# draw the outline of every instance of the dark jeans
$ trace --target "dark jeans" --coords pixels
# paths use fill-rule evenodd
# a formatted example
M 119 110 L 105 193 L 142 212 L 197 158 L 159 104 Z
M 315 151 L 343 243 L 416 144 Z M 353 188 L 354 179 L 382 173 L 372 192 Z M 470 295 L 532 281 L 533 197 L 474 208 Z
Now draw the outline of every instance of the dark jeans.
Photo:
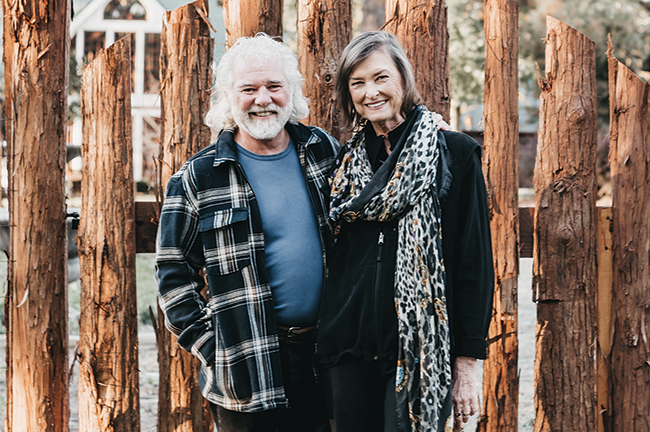
M 316 381 L 312 362 L 313 350 L 313 343 L 295 344 L 290 344 L 280 341 L 280 347 L 284 384 L 286 393 L 289 400 L 289 409 L 284 407 L 257 413 L 241 413 L 227 410 L 213 404 L 210 405 L 218 432 L 326 432 L 330 431 L 324 393 L 322 383 Z
M 395 390 L 395 371 L 396 365 L 394 361 L 389 362 L 367 361 L 352 357 L 346 357 L 333 367 L 327 368 L 323 371 L 330 417 L 334 419 L 335 432 L 406 432 L 398 426 Z M 444 432 L 445 427 L 444 423 L 451 413 L 452 401 L 450 391 L 444 403 L 438 431 Z M 408 413 L 404 413 L 404 418 L 408 418 Z

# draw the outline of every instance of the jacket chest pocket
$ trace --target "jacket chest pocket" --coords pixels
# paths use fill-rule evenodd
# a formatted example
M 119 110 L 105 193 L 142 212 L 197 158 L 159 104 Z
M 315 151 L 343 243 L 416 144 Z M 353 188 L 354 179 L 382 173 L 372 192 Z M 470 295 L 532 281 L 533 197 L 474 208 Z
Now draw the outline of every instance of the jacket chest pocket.
M 250 255 L 248 209 L 244 207 L 215 211 L 200 217 L 199 231 L 202 239 L 206 270 L 207 273 L 221 275 L 236 272 L 250 264 Z

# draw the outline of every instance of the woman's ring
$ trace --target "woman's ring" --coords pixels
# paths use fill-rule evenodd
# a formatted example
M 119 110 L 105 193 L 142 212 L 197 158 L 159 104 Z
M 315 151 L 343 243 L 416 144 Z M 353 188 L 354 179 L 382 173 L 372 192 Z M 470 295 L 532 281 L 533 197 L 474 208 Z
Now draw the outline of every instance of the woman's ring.
M 461 413 L 463 417 L 469 417 L 470 415 L 470 413 L 463 412 Z
M 459 412 L 460 413 L 456 413 L 455 416 L 458 417 L 462 416 L 463 414 Z

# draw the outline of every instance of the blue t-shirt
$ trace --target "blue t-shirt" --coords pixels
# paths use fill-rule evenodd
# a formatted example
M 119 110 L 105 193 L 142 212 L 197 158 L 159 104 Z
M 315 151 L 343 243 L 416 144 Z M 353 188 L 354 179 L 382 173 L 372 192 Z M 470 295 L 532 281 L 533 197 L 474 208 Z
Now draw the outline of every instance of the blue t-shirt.
M 239 161 L 254 191 L 260 208 L 265 238 L 266 266 L 272 291 L 277 322 L 281 325 L 290 326 L 305 326 L 315 324 L 320 303 L 323 280 L 323 259 L 319 233 L 316 218 L 296 150 L 291 141 L 286 150 L 278 154 L 270 155 L 259 155 L 251 152 L 238 145 Z

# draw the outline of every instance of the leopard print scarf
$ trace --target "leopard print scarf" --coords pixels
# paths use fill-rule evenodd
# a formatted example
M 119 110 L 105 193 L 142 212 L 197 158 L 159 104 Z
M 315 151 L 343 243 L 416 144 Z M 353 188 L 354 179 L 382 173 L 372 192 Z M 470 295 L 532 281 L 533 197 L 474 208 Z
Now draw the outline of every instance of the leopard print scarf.
M 341 218 L 349 222 L 357 220 L 387 221 L 398 218 L 398 243 L 394 293 L 398 322 L 399 347 L 396 374 L 396 390 L 399 424 L 407 430 L 428 432 L 437 431 L 441 409 L 451 384 L 450 340 L 445 293 L 445 274 L 442 256 L 441 225 L 441 207 L 438 195 L 440 177 L 438 172 L 441 153 L 437 126 L 433 114 L 419 106 L 419 111 L 410 132 L 404 141 L 392 171 L 385 175 L 384 186 L 382 190 L 371 182 L 381 181 L 382 169 L 373 174 L 365 146 L 365 134 L 361 130 L 348 143 L 332 182 L 330 220 L 336 225 Z M 364 197 L 363 189 L 380 190 L 373 197 Z M 409 413 L 410 419 L 401 418 L 399 413 Z M 381 168 L 392 169 L 387 162 Z

